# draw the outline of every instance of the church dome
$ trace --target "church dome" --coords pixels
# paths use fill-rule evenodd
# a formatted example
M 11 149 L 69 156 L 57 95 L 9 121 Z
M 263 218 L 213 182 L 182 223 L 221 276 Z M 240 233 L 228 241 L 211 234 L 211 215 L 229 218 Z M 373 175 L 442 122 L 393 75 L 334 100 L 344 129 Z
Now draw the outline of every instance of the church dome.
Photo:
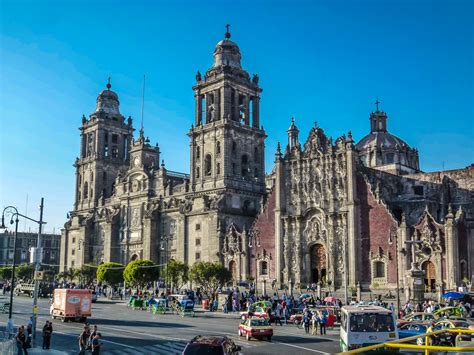
M 227 26 L 227 31 L 225 34 L 225 38 L 219 42 L 217 44 L 214 51 L 214 63 L 213 67 L 228 66 L 241 69 L 241 57 L 240 50 L 237 44 L 230 40 L 231 35 Z
M 104 112 L 110 114 L 115 114 L 120 115 L 119 108 L 119 101 L 118 96 L 115 92 L 110 90 L 111 86 L 110 79 L 107 85 L 107 89 L 100 92 L 97 98 L 96 112 Z
M 408 144 L 401 139 L 394 135 L 388 132 L 380 131 L 375 131 L 377 132 L 372 132 L 364 137 L 355 145 L 358 150 L 364 150 L 376 148 L 384 148 L 393 149 L 397 148 L 404 149 L 410 148 Z
M 371 132 L 364 137 L 355 145 L 359 153 L 359 160 L 366 166 L 397 174 L 407 174 L 419 171 L 419 161 L 417 149 L 412 149 L 406 142 L 394 135 L 388 132 L 387 125 L 387 114 L 378 109 L 379 100 L 377 100 L 377 110 L 370 115 Z

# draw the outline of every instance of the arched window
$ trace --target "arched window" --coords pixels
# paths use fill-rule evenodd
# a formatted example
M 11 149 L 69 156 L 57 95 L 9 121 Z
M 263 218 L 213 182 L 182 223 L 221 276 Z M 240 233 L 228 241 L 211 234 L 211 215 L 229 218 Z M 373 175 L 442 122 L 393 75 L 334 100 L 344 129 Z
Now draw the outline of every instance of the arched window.
M 199 159 L 200 157 L 200 147 L 196 147 L 196 158 Z
M 207 154 L 205 158 L 205 168 L 204 172 L 206 176 L 211 176 L 212 174 L 212 158 L 210 154 Z
M 254 161 L 257 162 L 258 162 L 259 158 L 258 154 L 259 152 L 257 147 L 255 147 L 254 150 Z
M 220 163 L 217 163 L 216 166 L 216 174 L 219 175 L 220 175 L 221 171 L 220 173 Z
M 200 168 L 198 167 L 196 167 L 196 178 L 199 178 L 200 176 Z
M 255 178 L 258 178 L 259 176 L 259 172 L 257 168 L 255 168 L 254 175 Z
M 84 183 L 83 194 L 83 199 L 87 199 L 88 197 L 88 190 L 89 190 L 88 186 L 88 182 L 86 182 Z
M 261 261 L 260 270 L 260 275 L 268 275 L 268 265 L 267 261 Z
M 375 273 L 374 277 L 377 278 L 384 278 L 385 276 L 385 263 L 380 261 L 376 261 L 374 264 L 374 271 Z
M 218 141 L 216 145 L 216 153 L 219 154 L 221 153 L 221 143 Z

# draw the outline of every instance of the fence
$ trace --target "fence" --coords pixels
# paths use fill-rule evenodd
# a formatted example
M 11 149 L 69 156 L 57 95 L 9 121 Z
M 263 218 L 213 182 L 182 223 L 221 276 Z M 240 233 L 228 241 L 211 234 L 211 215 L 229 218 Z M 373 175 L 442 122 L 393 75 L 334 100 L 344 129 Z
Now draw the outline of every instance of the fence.
M 5 355 L 13 355 L 17 354 L 17 348 L 16 344 L 15 335 L 9 333 L 5 331 L 6 332 L 2 332 L 0 342 L 0 354 Z

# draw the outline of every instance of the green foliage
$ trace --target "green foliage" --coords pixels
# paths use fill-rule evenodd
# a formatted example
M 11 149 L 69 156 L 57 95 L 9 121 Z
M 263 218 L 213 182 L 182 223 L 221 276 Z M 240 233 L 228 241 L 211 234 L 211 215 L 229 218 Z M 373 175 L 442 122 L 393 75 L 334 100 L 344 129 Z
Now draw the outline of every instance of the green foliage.
M 16 267 L 16 269 L 15 273 L 16 273 L 15 278 L 27 281 L 33 280 L 34 273 L 35 267 L 33 264 L 22 264 Z
M 11 279 L 12 269 L 11 267 L 1 267 L 0 270 L 0 279 L 4 280 L 8 280 Z
M 166 276 L 173 284 L 178 290 L 188 281 L 188 277 L 189 267 L 185 264 L 183 262 L 171 259 L 166 266 L 166 270 L 165 272 Z
M 66 270 L 65 271 L 58 274 L 57 277 L 58 280 L 63 280 L 67 282 L 72 282 L 80 277 L 81 272 L 80 269 L 70 268 Z
M 96 273 L 97 281 L 104 282 L 112 286 L 114 286 L 124 281 L 124 265 L 119 263 L 111 262 L 107 262 L 109 263 L 104 263 L 100 265 L 97 269 Z
M 226 267 L 219 263 L 216 263 L 201 261 L 195 263 L 190 270 L 190 279 L 195 283 L 205 289 L 217 289 L 219 285 L 224 285 L 229 282 L 232 278 L 232 274 Z
M 134 260 L 129 263 L 126 267 L 124 271 L 123 276 L 127 284 L 136 287 L 143 287 L 147 283 L 158 279 L 159 271 L 157 266 L 153 267 L 154 265 L 152 261 L 148 260 Z

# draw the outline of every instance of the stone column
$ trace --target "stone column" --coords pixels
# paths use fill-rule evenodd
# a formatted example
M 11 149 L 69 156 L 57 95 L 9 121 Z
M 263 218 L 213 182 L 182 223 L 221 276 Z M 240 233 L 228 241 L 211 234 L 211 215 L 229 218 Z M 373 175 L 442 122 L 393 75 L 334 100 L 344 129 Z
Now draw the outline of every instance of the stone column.
M 348 280 L 349 286 L 356 286 L 358 279 L 358 274 L 360 258 L 359 248 L 360 244 L 358 241 L 360 240 L 359 221 L 359 205 L 357 197 L 357 177 L 356 173 L 357 167 L 357 157 L 352 139 L 352 135 L 350 135 L 346 143 L 346 162 L 347 206 L 347 226 L 346 230 L 347 236 L 347 245 L 349 253 L 348 272 Z
M 446 251 L 446 273 L 447 289 L 457 291 L 456 287 L 458 279 L 458 266 L 459 258 L 458 247 L 457 228 L 455 219 L 450 206 L 449 211 L 445 218 L 445 229 Z
M 283 236 L 281 224 L 281 214 L 283 209 L 284 201 L 284 188 L 283 165 L 283 161 L 281 158 L 281 153 L 278 147 L 277 153 L 275 158 L 276 170 L 275 192 L 276 196 L 275 211 L 275 261 L 276 279 L 278 284 L 281 284 L 282 277 L 282 240 Z
M 198 126 L 201 124 L 201 120 L 202 114 L 201 116 L 202 107 L 201 96 L 199 91 L 196 91 L 195 96 L 195 125 Z
M 103 252 L 104 262 L 108 262 L 115 261 L 114 255 L 113 255 L 115 250 L 112 249 L 112 224 L 105 221 L 101 223 L 101 227 L 103 231 L 104 235 L 104 239 Z
M 205 93 L 205 104 L 204 102 L 205 110 L 205 115 L 203 124 L 205 123 L 209 123 L 210 118 L 209 111 L 209 93 Z
M 227 88 L 229 87 L 225 85 L 220 88 L 221 101 L 220 99 L 220 115 L 221 113 L 220 119 L 226 119 L 230 113 L 230 108 L 231 104 L 230 99 L 230 88 Z

